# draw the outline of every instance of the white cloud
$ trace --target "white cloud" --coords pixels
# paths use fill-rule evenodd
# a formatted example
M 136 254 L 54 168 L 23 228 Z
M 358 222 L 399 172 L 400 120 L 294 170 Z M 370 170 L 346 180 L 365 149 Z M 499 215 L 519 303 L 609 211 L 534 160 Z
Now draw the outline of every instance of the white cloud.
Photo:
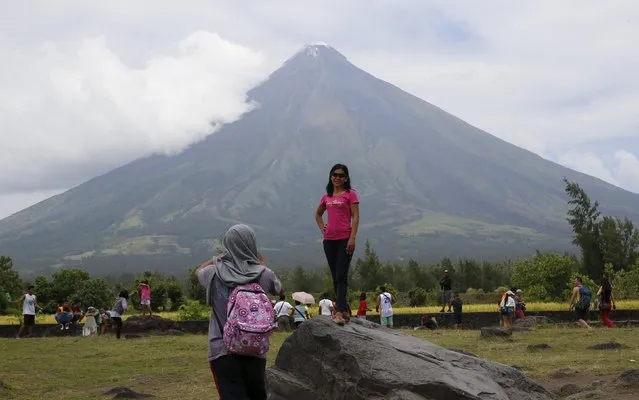
M 619 150 L 614 155 L 614 159 L 616 164 L 614 167 L 614 173 L 620 181 L 622 186 L 626 187 L 634 192 L 639 193 L 639 161 L 635 155 L 624 150 Z
M 230 121 L 248 108 L 243 95 L 250 86 L 306 42 L 322 40 L 334 46 L 360 67 L 508 141 L 637 192 L 633 151 L 639 148 L 639 80 L 635 79 L 639 64 L 636 40 L 639 35 L 639 3 L 632 0 L 515 2 L 503 0 L 417 1 L 396 2 L 328 0 L 301 5 L 296 1 L 245 2 L 200 0 L 168 1 L 112 1 L 108 3 L 62 0 L 53 3 L 45 1 L 15 2 L 0 15 L 0 58 L 13 62 L 0 64 L 0 144 L 9 156 L 0 158 L 0 196 L 10 191 L 66 188 L 134 157 L 153 151 L 175 151 L 206 134 L 208 120 Z
M 142 68 L 133 68 L 123 63 L 119 56 L 109 48 L 105 37 L 88 38 L 80 41 L 45 43 L 34 51 L 2 50 L 0 58 L 15 61 L 0 67 L 0 85 L 3 94 L 0 100 L 0 124 L 4 133 L 0 137 L 0 146 L 8 156 L 0 158 L 0 191 L 39 190 L 48 181 L 55 185 L 77 184 L 77 179 L 88 178 L 81 171 L 87 169 L 105 170 L 152 152 L 173 153 L 210 134 L 218 124 L 233 121 L 251 108 L 246 99 L 247 90 L 266 75 L 260 53 L 224 40 L 214 33 L 198 31 L 179 42 L 171 55 L 158 54 L 148 58 Z
M 573 169 L 599 178 L 632 191 L 639 193 L 639 161 L 635 155 L 624 150 L 620 150 L 610 154 L 605 153 L 601 156 L 591 152 L 569 152 L 564 154 L 559 158 L 559 162 Z

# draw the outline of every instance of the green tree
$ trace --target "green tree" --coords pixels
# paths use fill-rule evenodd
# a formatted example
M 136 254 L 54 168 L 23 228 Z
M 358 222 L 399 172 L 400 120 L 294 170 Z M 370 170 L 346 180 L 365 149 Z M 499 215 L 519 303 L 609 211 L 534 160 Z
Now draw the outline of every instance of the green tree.
M 300 292 L 298 291 L 311 292 L 312 290 L 312 284 L 310 275 L 302 266 L 298 266 L 294 268 L 294 269 L 290 278 L 290 288 L 292 292 Z
M 85 281 L 83 283 L 72 295 L 72 301 L 80 301 L 84 308 L 89 306 L 100 307 L 110 307 L 111 304 L 115 296 L 113 292 L 104 279 L 98 278 Z
M 530 300 L 551 301 L 557 301 L 562 299 L 567 284 L 571 282 L 572 275 L 577 272 L 578 266 L 577 260 L 568 256 L 564 256 L 551 253 L 543 253 L 537 252 L 533 258 L 521 260 L 516 262 L 513 278 L 513 284 L 526 292 L 526 298 Z
M 22 289 L 22 283 L 18 273 L 13 268 L 13 262 L 11 258 L 6 256 L 0 256 L 0 313 L 5 314 L 10 306 L 9 298 L 14 299 L 19 296 Z
M 427 291 L 420 287 L 416 287 L 409 290 L 408 294 L 409 298 L 409 305 L 412 307 L 422 306 L 426 305 L 428 295 Z
M 183 294 L 182 289 L 178 281 L 173 277 L 167 281 L 167 296 L 171 303 L 170 311 L 177 311 L 183 303 Z
M 631 269 L 637 260 L 639 243 L 639 232 L 628 218 L 623 219 L 606 216 L 599 222 L 600 238 L 600 246 L 604 263 L 611 264 L 614 271 L 627 270 Z
M 200 304 L 205 305 L 206 303 L 206 288 L 201 285 L 197 276 L 195 273 L 195 268 L 188 270 L 187 292 L 189 297 L 194 300 L 199 302 Z
M 636 261 L 635 265 L 631 269 L 613 272 L 611 279 L 614 290 L 614 296 L 618 299 L 635 299 L 639 290 L 639 261 Z
M 573 207 L 568 212 L 567 220 L 572 227 L 574 235 L 573 244 L 577 245 L 580 249 L 582 254 L 582 264 L 584 272 L 595 279 L 599 279 L 603 274 L 604 261 L 602 251 L 600 244 L 600 233 L 599 218 L 601 214 L 598 208 L 600 204 L 596 201 L 593 203 L 589 197 L 581 187 L 576 183 L 568 181 L 564 176 L 565 191 L 571 199 L 567 203 Z
M 376 253 L 371 246 L 369 241 L 366 240 L 363 258 L 358 258 L 356 262 L 356 268 L 361 288 L 364 290 L 371 290 L 377 286 L 381 282 L 383 282 L 382 271 L 382 265 Z

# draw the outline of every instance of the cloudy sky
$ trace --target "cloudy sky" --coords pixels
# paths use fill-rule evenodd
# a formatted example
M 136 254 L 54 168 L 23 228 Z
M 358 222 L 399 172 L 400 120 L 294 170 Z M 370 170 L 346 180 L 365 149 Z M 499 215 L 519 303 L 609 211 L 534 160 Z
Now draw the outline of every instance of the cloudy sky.
M 244 94 L 305 44 L 316 41 L 328 42 L 358 66 L 426 100 L 499 137 L 565 165 L 639 193 L 639 50 L 639 2 L 631 0 L 533 1 L 482 0 L 432 1 L 425 0 L 277 1 L 147 0 L 102 2 L 66 0 L 46 1 L 9 1 L 0 14 L 0 184 L 0 218 L 132 160 L 156 152 L 177 152 L 212 132 L 217 125 L 235 120 L 250 109 Z

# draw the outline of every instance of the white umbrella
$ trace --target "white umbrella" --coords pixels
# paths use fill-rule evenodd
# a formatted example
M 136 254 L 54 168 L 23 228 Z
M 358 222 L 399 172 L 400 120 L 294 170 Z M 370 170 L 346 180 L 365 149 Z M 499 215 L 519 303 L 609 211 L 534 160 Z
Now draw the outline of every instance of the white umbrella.
M 316 303 L 314 298 L 311 294 L 304 292 L 294 292 L 292 295 L 293 300 L 298 301 L 303 304 L 312 304 Z

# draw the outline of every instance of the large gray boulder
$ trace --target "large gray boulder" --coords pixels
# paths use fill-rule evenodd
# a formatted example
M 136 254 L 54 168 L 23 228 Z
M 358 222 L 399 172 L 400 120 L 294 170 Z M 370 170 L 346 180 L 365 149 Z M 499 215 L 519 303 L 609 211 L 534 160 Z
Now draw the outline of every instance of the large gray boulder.
M 316 317 L 302 324 L 282 345 L 274 366 L 268 369 L 266 373 L 269 400 L 381 400 L 400 399 L 423 400 L 537 400 L 556 399 L 554 395 L 516 369 L 500 364 L 448 350 L 427 341 L 390 330 L 372 322 L 353 320 L 344 327 L 340 327 L 330 321 L 329 317 Z

